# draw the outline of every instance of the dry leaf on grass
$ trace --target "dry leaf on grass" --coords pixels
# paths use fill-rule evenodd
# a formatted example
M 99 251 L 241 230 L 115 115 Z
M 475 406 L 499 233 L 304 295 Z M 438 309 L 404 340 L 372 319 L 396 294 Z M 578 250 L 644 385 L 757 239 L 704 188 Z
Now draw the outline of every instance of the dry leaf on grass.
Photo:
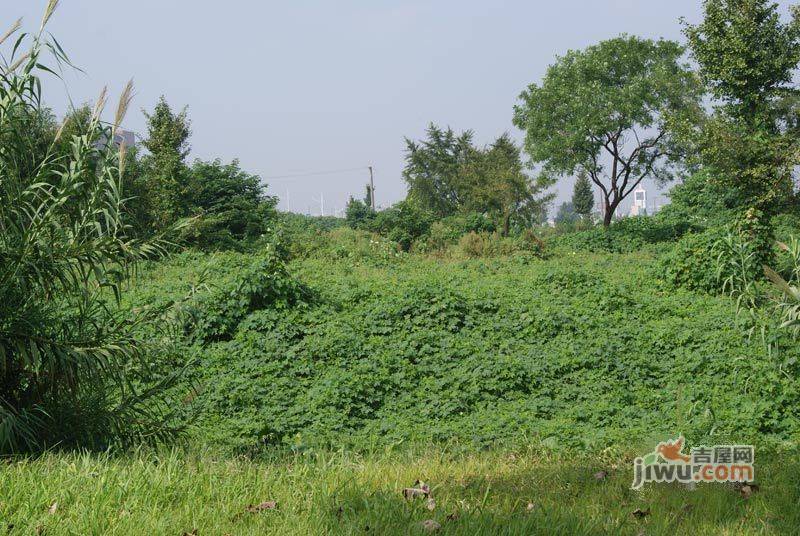
M 526 507 L 526 512 L 529 513 L 533 512 L 535 509 L 536 508 L 534 503 L 530 502 L 529 501 Z
M 740 487 L 739 490 L 740 495 L 745 499 L 749 499 L 751 495 L 759 490 L 759 486 L 756 484 L 745 484 Z
M 601 470 L 593 475 L 595 480 L 600 481 L 606 480 L 608 476 L 608 472 Z
M 252 513 L 259 513 L 267 510 L 271 510 L 277 508 L 277 502 L 273 500 L 267 501 L 261 503 L 257 505 L 248 505 L 245 512 Z
M 441 529 L 441 525 L 434 520 L 430 519 L 422 522 L 421 524 L 423 529 L 428 532 L 433 532 L 437 531 Z
M 433 511 L 436 507 L 436 501 L 431 497 L 429 497 L 426 501 L 426 508 L 431 511 Z
M 650 515 L 650 509 L 647 509 L 643 510 L 638 508 L 632 512 L 632 515 L 636 518 L 641 519 Z
M 58 508 L 58 502 L 56 501 L 57 502 L 53 502 L 48 509 L 48 513 L 53 516 L 56 512 Z
M 247 514 L 255 514 L 263 512 L 268 510 L 272 510 L 277 508 L 277 502 L 273 500 L 265 501 L 259 504 L 251 504 L 246 507 L 243 512 L 237 514 L 231 519 L 234 521 L 238 520 L 243 516 Z
M 417 480 L 413 487 L 408 488 L 404 488 L 402 491 L 403 496 L 407 499 L 411 499 L 419 497 L 428 498 L 430 495 L 430 487 L 422 481 Z

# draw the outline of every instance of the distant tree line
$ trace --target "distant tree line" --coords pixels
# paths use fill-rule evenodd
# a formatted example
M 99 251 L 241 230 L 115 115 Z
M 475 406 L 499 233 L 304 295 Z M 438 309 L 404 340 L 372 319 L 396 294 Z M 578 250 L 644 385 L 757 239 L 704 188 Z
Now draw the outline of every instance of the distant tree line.
M 276 198 L 266 194 L 266 186 L 259 177 L 241 169 L 237 160 L 225 164 L 220 160 L 189 162 L 191 129 L 186 109 L 176 113 L 162 96 L 151 113 L 145 112 L 148 127 L 143 140 L 125 150 L 123 195 L 130 200 L 126 205 L 126 226 L 131 236 L 145 238 L 160 235 L 181 220 L 188 220 L 188 224 L 182 226 L 178 236 L 172 236 L 173 241 L 207 249 L 238 249 L 267 233 L 276 220 Z M 92 119 L 92 106 L 85 104 L 70 111 L 60 125 L 51 111 L 45 109 L 35 110 L 35 116 L 25 119 L 36 134 L 40 154 L 44 154 L 58 132 L 56 151 L 59 157 L 69 156 L 72 137 L 86 131 Z
M 704 225 L 716 221 L 736 221 L 767 248 L 771 238 L 769 221 L 775 214 L 798 209 L 792 173 L 800 161 L 800 123 L 798 90 L 792 79 L 800 62 L 800 10 L 793 5 L 788 22 L 781 19 L 777 4 L 769 0 L 706 0 L 703 4 L 704 19 L 697 25 L 682 23 L 687 44 L 624 35 L 557 57 L 540 82 L 527 86 L 514 109 L 513 124 L 523 131 L 526 160 L 507 134 L 486 147 L 475 147 L 471 130 L 460 133 L 431 124 L 423 141 L 406 140 L 406 164 L 403 174 L 409 193 L 390 219 L 398 220 L 398 214 L 433 221 L 459 214 L 482 214 L 504 235 L 542 221 L 552 198 L 545 190 L 563 178 L 578 176 L 571 200 L 559 208 L 556 221 L 591 221 L 597 192 L 602 202 L 600 219 L 607 228 L 624 200 L 646 179 L 661 186 L 680 178 L 672 193 L 668 215 Z M 350 202 L 346 216 L 351 226 L 378 229 L 381 218 L 372 212 L 369 198 Z

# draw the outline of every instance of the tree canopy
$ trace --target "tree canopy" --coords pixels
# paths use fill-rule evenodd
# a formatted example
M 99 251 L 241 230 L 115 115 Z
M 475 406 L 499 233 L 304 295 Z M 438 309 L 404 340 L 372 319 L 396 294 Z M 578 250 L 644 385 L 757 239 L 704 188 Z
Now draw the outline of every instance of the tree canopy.
M 789 22 L 782 22 L 776 3 L 766 0 L 705 0 L 704 17 L 700 24 L 683 26 L 690 50 L 699 67 L 699 73 L 715 100 L 713 112 L 696 131 L 689 131 L 695 148 L 693 155 L 698 164 L 705 167 L 712 188 L 733 198 L 740 211 L 750 210 L 770 215 L 793 198 L 792 172 L 800 155 L 798 140 L 800 117 L 798 113 L 799 94 L 792 81 L 800 59 L 800 21 L 798 7 L 793 7 Z
M 178 113 L 174 113 L 162 95 L 152 114 L 146 113 L 148 136 L 142 143 L 149 153 L 145 160 L 147 186 L 144 190 L 147 195 L 147 204 L 150 209 L 150 223 L 156 230 L 172 224 L 177 218 L 188 215 L 182 200 L 185 187 L 185 160 L 189 153 L 190 123 L 185 109 Z
M 550 197 L 542 193 L 550 183 L 542 176 L 533 179 L 525 171 L 520 149 L 506 133 L 486 147 L 480 148 L 473 144 L 473 134 L 470 130 L 457 135 L 451 128 L 442 129 L 432 124 L 427 131 L 427 138 L 421 142 L 407 141 L 408 149 L 404 177 L 409 187 L 408 199 L 436 217 L 441 218 L 464 212 L 484 213 L 491 216 L 506 235 L 513 221 L 518 221 L 527 225 L 537 219 Z
M 542 165 L 543 172 L 555 177 L 583 172 L 599 187 L 605 199 L 604 225 L 609 224 L 617 207 L 646 176 L 665 182 L 673 177 L 676 153 L 670 134 L 670 123 L 693 117 L 699 112 L 700 89 L 695 76 L 680 60 L 684 49 L 675 42 L 663 40 L 655 41 L 624 35 L 578 51 L 570 51 L 549 67 L 541 84 L 532 84 L 520 96 L 520 103 L 515 107 L 514 124 L 526 133 L 525 148 L 533 161 Z
M 443 129 L 431 123 L 426 132 L 426 139 L 418 142 L 407 138 L 406 166 L 402 175 L 408 186 L 408 198 L 422 208 L 440 217 L 451 215 L 458 211 L 462 204 L 462 190 L 460 178 L 462 167 L 473 152 L 473 134 L 470 130 L 457 135 L 451 128 Z

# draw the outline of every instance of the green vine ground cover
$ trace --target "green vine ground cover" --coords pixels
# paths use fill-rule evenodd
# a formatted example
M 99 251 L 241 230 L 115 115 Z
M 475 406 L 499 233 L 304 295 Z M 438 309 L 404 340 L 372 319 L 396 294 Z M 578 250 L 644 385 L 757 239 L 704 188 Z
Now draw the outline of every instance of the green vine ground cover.
M 247 452 L 262 446 L 378 448 L 403 444 L 455 444 L 467 448 L 536 443 L 552 449 L 651 448 L 655 441 L 683 432 L 690 444 L 701 441 L 752 441 L 759 447 L 779 447 L 797 440 L 800 394 L 791 356 L 768 355 L 757 337 L 748 341 L 730 299 L 668 288 L 660 279 L 657 253 L 642 251 L 628 254 L 561 254 L 549 260 L 521 257 L 446 262 L 415 256 L 352 259 L 327 255 L 293 260 L 285 272 L 275 271 L 267 258 L 236 253 L 182 254 L 143 273 L 135 283 L 131 299 L 139 305 L 180 298 L 195 288 L 192 331 L 188 328 L 185 354 L 192 362 L 188 378 L 199 387 L 194 400 L 200 412 L 191 429 L 197 439 Z

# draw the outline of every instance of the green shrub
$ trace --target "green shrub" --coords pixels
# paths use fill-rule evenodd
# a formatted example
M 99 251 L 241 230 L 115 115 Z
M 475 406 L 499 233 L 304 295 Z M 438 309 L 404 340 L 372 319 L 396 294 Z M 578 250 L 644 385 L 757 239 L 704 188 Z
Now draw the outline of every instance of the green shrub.
M 486 234 L 479 234 L 474 232 L 470 232 L 465 234 L 459 239 L 458 248 L 463 255 L 468 258 L 476 258 L 488 256 L 490 252 L 492 238 Z
M 532 232 L 525 232 L 518 236 L 504 237 L 497 233 L 482 233 L 470 232 L 462 236 L 456 246 L 450 248 L 449 254 L 457 258 L 479 258 L 498 257 L 522 254 L 540 257 L 544 255 L 544 245 Z
M 342 227 L 329 232 L 316 232 L 312 235 L 305 238 L 303 244 L 293 244 L 292 249 L 295 257 L 337 260 L 347 260 L 354 264 L 384 265 L 390 262 L 400 260 L 404 254 L 399 244 L 375 233 Z
M 691 233 L 683 237 L 664 258 L 662 263 L 664 279 L 672 286 L 712 293 L 721 291 L 723 280 L 717 270 L 717 254 L 715 250 L 715 245 L 724 238 L 727 232 L 724 228 L 716 227 L 700 233 Z
M 236 160 L 228 164 L 224 164 L 219 159 L 209 162 L 198 160 L 186 171 L 187 179 L 186 191 L 183 202 L 187 204 L 189 213 L 197 216 L 196 224 L 186 229 L 182 238 L 186 243 L 205 249 L 222 250 L 226 249 L 241 250 L 251 242 L 270 232 L 277 222 L 276 198 L 265 194 L 265 187 L 259 177 L 243 171 Z
M 675 288 L 680 287 L 709 293 L 728 292 L 738 292 L 744 282 L 750 283 L 763 278 L 762 267 L 765 263 L 763 259 L 763 253 L 753 241 L 736 229 L 735 224 L 722 227 L 715 227 L 700 233 L 692 233 L 682 238 L 662 260 L 662 274 L 666 282 Z
M 686 233 L 697 229 L 688 223 L 675 223 L 664 220 L 658 217 L 639 216 L 624 218 L 611 224 L 608 229 L 598 226 L 585 230 L 556 236 L 549 241 L 553 248 L 571 251 L 579 251 L 617 253 L 627 253 L 635 251 L 647 244 L 653 244 L 677 240 Z
M 373 231 L 390 240 L 399 244 L 404 251 L 408 251 L 414 241 L 427 233 L 434 221 L 434 217 L 428 212 L 417 207 L 414 203 L 405 200 L 377 213 L 370 221 L 368 225 L 369 230 Z
M 485 215 L 478 213 L 466 213 L 447 217 L 433 223 L 427 233 L 416 240 L 413 245 L 413 251 L 420 253 L 442 253 L 449 247 L 458 243 L 463 236 L 469 233 L 493 233 L 497 230 L 494 222 Z
M 289 275 L 282 259 L 271 248 L 259 252 L 250 257 L 228 257 L 237 263 L 235 274 L 224 280 L 207 283 L 208 292 L 198 293 L 185 307 L 185 332 L 193 340 L 205 343 L 230 339 L 241 321 L 254 311 L 264 309 L 283 310 L 310 299 L 310 293 L 304 286 Z

